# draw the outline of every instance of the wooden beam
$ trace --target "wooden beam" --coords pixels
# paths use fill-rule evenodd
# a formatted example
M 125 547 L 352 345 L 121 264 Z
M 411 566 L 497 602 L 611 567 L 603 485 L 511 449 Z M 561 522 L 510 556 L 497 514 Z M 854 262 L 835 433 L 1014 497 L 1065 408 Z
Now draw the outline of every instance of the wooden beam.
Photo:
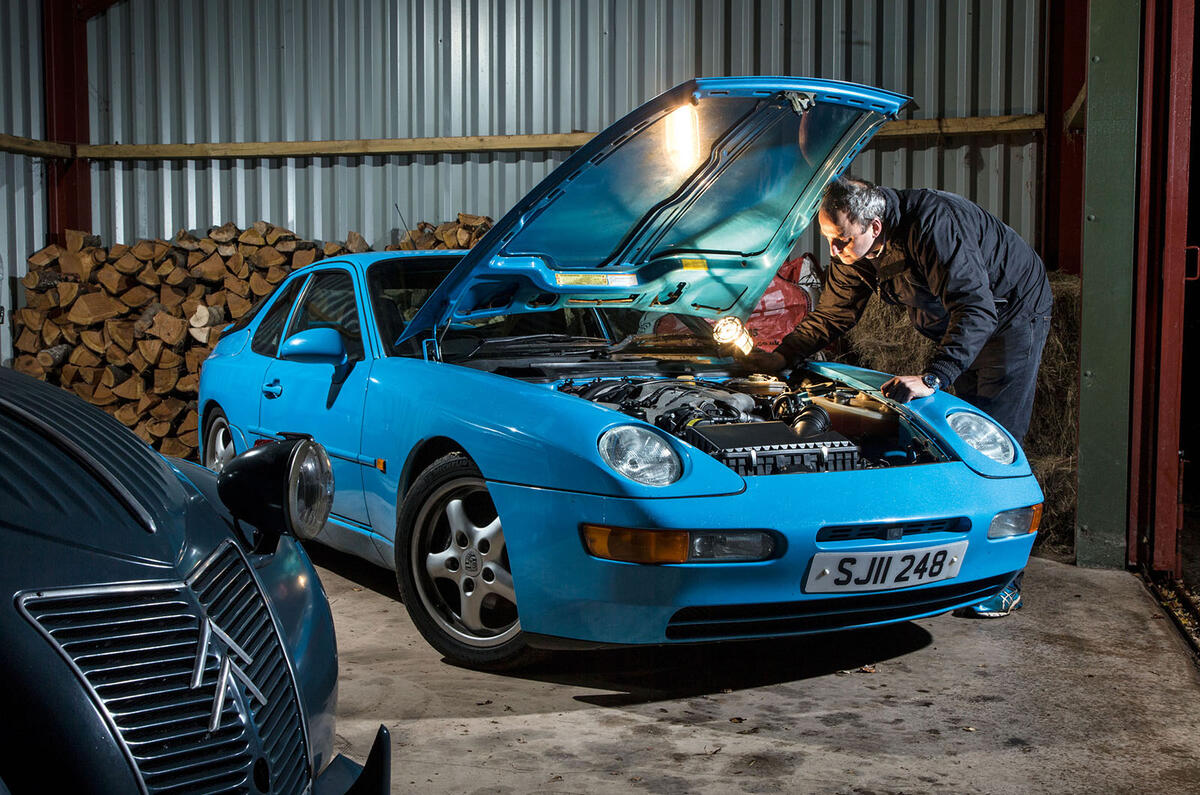
M 0 150 L 41 156 L 70 157 L 72 148 L 74 156 L 95 160 L 184 160 L 349 157 L 505 151 L 535 151 L 580 148 L 596 134 L 589 131 L 557 134 L 317 141 L 119 145 L 80 144 L 74 147 L 0 135 Z M 876 137 L 909 137 L 1018 134 L 1044 131 L 1046 127 L 1044 114 L 894 121 L 886 123 Z
M 40 157 L 70 159 L 76 156 L 73 145 L 20 137 L 0 133 L 0 151 L 5 152 Z
M 267 158 L 354 157 L 366 156 L 562 149 L 576 149 L 588 142 L 596 133 L 584 133 L 426 138 L 274 142 L 172 144 L 168 145 L 81 145 L 78 149 L 78 156 L 96 160 L 244 159 Z
M 1039 114 L 931 119 L 901 120 L 886 123 L 876 135 L 877 138 L 920 136 L 999 135 L 1044 132 L 1046 128 L 1045 114 Z
M 1080 89 L 1076 97 L 1068 109 L 1064 112 L 1064 130 L 1071 131 L 1084 131 L 1086 127 L 1086 110 L 1087 86 L 1085 82 Z

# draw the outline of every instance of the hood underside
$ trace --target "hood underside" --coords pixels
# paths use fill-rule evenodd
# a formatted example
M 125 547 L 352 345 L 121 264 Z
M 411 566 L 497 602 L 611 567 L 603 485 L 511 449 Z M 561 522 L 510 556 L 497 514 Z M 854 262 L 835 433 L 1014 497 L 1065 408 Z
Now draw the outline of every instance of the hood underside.
M 702 78 L 684 83 L 645 104 L 592 139 L 515 206 L 461 262 L 409 323 L 404 336 L 412 337 L 433 328 L 500 314 L 540 311 L 568 306 L 607 306 L 708 317 L 747 317 L 814 214 L 822 188 L 843 170 L 876 130 L 909 101 L 902 95 L 847 83 L 792 77 Z

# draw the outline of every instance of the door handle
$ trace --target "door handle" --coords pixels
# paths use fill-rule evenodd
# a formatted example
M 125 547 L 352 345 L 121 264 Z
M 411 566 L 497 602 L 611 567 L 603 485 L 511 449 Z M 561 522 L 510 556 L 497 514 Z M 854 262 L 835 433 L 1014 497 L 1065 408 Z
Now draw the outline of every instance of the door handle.
M 265 397 L 269 399 L 273 399 L 279 397 L 282 393 L 282 386 L 277 379 L 270 383 L 262 385 L 262 392 Z

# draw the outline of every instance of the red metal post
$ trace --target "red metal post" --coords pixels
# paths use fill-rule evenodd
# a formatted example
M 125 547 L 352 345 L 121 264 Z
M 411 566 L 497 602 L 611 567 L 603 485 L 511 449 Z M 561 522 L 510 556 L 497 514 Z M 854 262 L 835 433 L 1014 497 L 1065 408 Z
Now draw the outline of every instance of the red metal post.
M 1178 531 L 1182 520 L 1179 493 L 1181 472 L 1180 449 L 1189 173 L 1194 21 L 1194 3 L 1189 0 L 1146 0 L 1144 7 L 1142 97 L 1141 102 L 1136 305 L 1131 411 L 1131 493 L 1129 523 L 1129 562 L 1179 578 L 1183 566 L 1178 549 Z
M 89 123 L 86 18 L 73 0 L 43 0 L 44 72 L 46 123 L 46 135 L 49 140 L 70 144 L 87 143 L 89 135 Z M 74 158 L 67 160 L 47 160 L 47 188 L 49 211 L 49 229 L 51 237 L 61 243 L 64 229 L 91 230 L 90 166 L 86 160 Z
M 1046 89 L 1046 114 L 1047 118 L 1042 253 L 1048 267 L 1072 274 L 1081 274 L 1083 237 L 1082 232 L 1085 165 L 1084 136 L 1081 126 L 1083 114 L 1078 114 L 1077 124 L 1072 124 L 1067 115 L 1086 86 L 1087 68 L 1087 36 L 1088 0 L 1065 0 L 1047 4 Z

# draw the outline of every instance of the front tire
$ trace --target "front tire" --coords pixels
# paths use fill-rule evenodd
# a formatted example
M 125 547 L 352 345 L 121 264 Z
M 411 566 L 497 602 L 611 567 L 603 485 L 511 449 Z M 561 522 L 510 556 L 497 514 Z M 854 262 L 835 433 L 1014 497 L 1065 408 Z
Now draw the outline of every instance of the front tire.
M 236 451 L 229 423 L 222 409 L 215 406 L 208 412 L 205 424 L 205 430 L 203 440 L 203 465 L 213 471 L 219 473 L 227 463 L 235 457 Z
M 455 453 L 439 459 L 416 478 L 399 512 L 395 547 L 397 580 L 405 607 L 421 635 L 444 656 L 469 667 L 506 668 L 526 663 L 533 657 L 521 631 L 508 555 L 501 522 L 479 470 L 467 456 Z

